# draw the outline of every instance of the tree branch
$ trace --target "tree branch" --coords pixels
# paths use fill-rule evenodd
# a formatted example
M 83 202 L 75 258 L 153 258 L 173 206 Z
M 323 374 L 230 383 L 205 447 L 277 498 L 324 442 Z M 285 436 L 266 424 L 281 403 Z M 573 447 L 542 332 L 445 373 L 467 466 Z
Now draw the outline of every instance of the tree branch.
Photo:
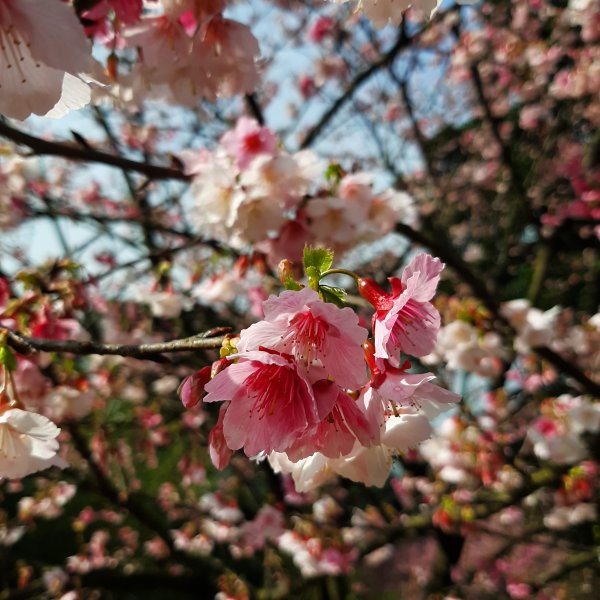
M 5 331 L 8 345 L 21 354 L 28 354 L 41 351 L 67 353 L 79 355 L 115 355 L 134 358 L 142 360 L 153 360 L 159 362 L 168 362 L 162 354 L 197 350 L 202 349 L 215 349 L 220 348 L 224 340 L 224 334 L 230 331 L 230 327 L 217 327 L 200 334 L 186 338 L 167 342 L 151 343 L 136 345 L 112 344 L 103 344 L 89 341 L 57 340 L 27 337 L 16 331 L 0 326 L 0 332 Z
M 393 61 L 400 51 L 405 48 L 412 42 L 414 38 L 409 38 L 405 35 L 404 28 L 400 28 L 398 35 L 394 44 L 391 48 L 376 61 L 357 75 L 342 95 L 337 98 L 326 112 L 322 116 L 320 120 L 312 127 L 304 138 L 300 146 L 301 150 L 309 147 L 320 135 L 325 128 L 343 105 L 350 100 L 359 87 L 380 69 Z
M 140 162 L 89 148 L 58 142 L 47 141 L 16 129 L 1 121 L 0 122 L 0 135 L 18 144 L 27 146 L 38 155 L 46 155 L 57 156 L 71 160 L 77 161 L 96 162 L 126 170 L 141 173 L 154 180 L 165 179 L 172 179 L 189 182 L 192 177 L 177 169 Z

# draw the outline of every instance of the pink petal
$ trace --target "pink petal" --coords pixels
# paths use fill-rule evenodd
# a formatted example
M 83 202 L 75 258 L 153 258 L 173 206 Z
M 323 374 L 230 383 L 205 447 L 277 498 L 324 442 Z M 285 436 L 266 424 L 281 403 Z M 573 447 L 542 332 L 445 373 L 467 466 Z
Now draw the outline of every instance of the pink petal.
M 414 300 L 421 302 L 429 301 L 435 293 L 440 277 L 441 272 L 445 266 L 439 259 L 426 254 L 419 254 L 414 258 L 404 270 L 402 274 L 401 280 L 405 287 L 409 287 L 409 280 L 412 280 L 413 288 L 414 292 L 412 296 Z

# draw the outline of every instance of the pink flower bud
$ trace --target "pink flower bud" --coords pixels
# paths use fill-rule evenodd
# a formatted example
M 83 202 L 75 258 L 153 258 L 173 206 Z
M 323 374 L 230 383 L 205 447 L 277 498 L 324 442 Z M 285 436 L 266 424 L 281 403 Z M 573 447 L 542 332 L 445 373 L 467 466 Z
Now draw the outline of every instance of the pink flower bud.
M 204 386 L 211 378 L 211 366 L 206 366 L 195 373 L 185 378 L 182 382 L 178 389 L 178 394 L 185 408 L 188 409 L 192 408 L 198 404 L 205 394 Z
M 390 310 L 392 303 L 390 294 L 386 293 L 372 278 L 360 278 L 358 281 L 358 288 L 359 294 L 373 306 L 377 310 Z

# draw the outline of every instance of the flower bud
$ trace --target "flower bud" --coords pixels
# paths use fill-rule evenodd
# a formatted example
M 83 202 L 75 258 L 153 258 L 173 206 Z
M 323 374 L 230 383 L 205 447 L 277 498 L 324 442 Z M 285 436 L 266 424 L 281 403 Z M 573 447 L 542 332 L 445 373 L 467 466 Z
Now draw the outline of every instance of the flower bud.
M 371 278 L 359 278 L 357 282 L 359 294 L 373 306 L 377 310 L 389 310 L 393 303 L 390 295 L 384 290 Z
M 119 62 L 117 56 L 112 52 L 107 59 L 107 65 L 106 69 L 109 79 L 115 83 L 118 79 L 118 64 Z
M 286 259 L 282 259 L 279 263 L 277 267 L 277 275 L 283 286 L 287 288 L 290 281 L 294 281 L 296 279 L 294 277 L 293 264 L 290 260 Z
M 205 394 L 204 386 L 211 378 L 211 366 L 206 366 L 195 373 L 185 378 L 182 382 L 178 389 L 178 394 L 185 408 L 188 409 L 192 408 L 198 404 Z

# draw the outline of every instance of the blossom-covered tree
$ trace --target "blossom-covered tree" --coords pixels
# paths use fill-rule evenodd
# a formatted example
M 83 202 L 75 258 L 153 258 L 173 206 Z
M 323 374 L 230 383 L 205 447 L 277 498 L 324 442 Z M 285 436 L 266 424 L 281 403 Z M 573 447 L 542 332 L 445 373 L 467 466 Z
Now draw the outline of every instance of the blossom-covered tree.
M 599 584 L 598 537 L 600 402 L 600 138 L 600 3 L 596 0 L 375 1 L 79 0 L 0 0 L 0 598 L 323 598 L 538 598 L 595 598 Z

